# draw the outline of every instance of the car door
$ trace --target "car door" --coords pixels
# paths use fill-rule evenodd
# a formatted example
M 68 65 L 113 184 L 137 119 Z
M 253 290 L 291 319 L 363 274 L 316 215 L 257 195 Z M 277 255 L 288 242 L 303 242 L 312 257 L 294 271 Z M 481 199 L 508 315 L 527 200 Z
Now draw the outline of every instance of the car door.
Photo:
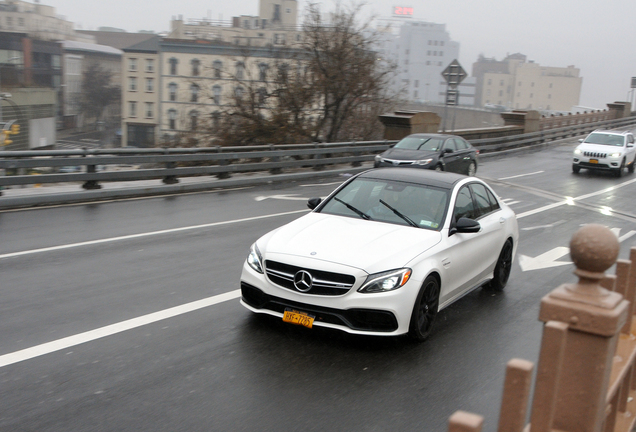
M 500 209 L 491 204 L 485 186 L 480 183 L 471 183 L 461 187 L 457 194 L 453 210 L 453 220 L 457 221 L 461 217 L 466 217 L 480 221 L 481 229 L 476 233 L 458 233 L 450 234 L 448 230 L 447 247 L 442 258 L 443 273 L 440 300 L 441 304 L 459 296 L 483 281 L 492 270 L 503 244 L 503 224 L 499 218 Z
M 467 173 L 469 165 L 472 160 L 471 154 L 472 150 L 466 141 L 460 138 L 454 138 L 456 148 L 456 152 L 459 157 L 459 172 L 463 174 Z
M 441 157 L 444 163 L 444 170 L 452 172 L 462 173 L 461 162 L 462 164 L 461 157 L 457 152 L 455 142 L 453 138 L 447 138 L 442 149 L 442 153 Z

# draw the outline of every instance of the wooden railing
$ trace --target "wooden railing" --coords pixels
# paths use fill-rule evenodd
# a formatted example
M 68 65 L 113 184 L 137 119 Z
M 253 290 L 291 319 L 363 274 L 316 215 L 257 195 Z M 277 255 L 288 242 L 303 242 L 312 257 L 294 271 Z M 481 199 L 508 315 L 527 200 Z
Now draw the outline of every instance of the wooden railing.
M 513 358 L 507 366 L 498 428 L 498 432 L 593 432 L 627 432 L 633 430 L 636 419 L 636 326 L 634 303 L 636 296 L 636 269 L 631 264 L 636 261 L 636 247 L 630 250 L 630 260 L 617 260 L 620 242 L 607 227 L 592 224 L 585 226 L 574 234 L 570 246 L 572 259 L 577 268 L 574 273 L 579 277 L 578 283 L 562 285 L 542 299 L 539 319 L 545 323 L 535 382 L 530 423 L 526 424 L 528 405 L 532 385 L 533 363 Z M 459 411 L 449 419 L 449 432 L 478 432 L 482 430 L 483 416 Z M 616 274 L 606 276 L 604 272 L 616 263 Z

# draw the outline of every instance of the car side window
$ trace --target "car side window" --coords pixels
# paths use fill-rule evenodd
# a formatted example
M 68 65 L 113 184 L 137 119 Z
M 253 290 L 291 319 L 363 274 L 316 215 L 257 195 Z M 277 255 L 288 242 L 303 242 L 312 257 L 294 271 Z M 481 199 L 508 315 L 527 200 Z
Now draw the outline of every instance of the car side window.
M 454 221 L 458 220 L 462 217 L 471 218 L 475 218 L 476 214 L 472 197 L 471 192 L 468 186 L 464 186 L 459 190 L 456 200 L 454 210 Z
M 478 216 L 483 216 L 493 211 L 492 205 L 488 195 L 488 192 L 485 186 L 481 184 L 472 184 L 471 187 L 475 200 L 477 207 Z
M 455 143 L 454 139 L 447 139 L 444 145 L 444 150 L 449 149 L 453 150 L 451 151 L 456 151 Z
M 632 143 L 632 144 L 634 143 L 634 139 L 633 135 L 628 135 L 628 143 Z
M 465 150 L 469 148 L 467 142 L 459 138 L 455 138 L 455 143 L 457 150 Z
M 489 200 L 491 204 L 491 208 L 495 211 L 500 209 L 500 207 L 499 203 L 497 199 L 492 192 L 487 187 L 486 190 L 488 194 Z

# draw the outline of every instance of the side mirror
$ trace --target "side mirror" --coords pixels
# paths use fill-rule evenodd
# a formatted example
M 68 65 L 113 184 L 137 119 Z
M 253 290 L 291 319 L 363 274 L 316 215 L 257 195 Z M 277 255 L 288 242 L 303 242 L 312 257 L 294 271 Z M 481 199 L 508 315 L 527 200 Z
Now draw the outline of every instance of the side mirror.
M 628 143 L 627 146 L 627 148 L 633 148 L 634 146 L 634 144 L 630 143 Z
M 578 140 L 579 143 L 583 143 L 584 142 L 584 138 L 583 140 L 582 138 Z
M 453 225 L 449 231 L 449 236 L 458 233 L 474 233 L 479 232 L 481 228 L 480 224 L 476 220 L 464 217 L 462 217 Z
M 443 151 L 444 154 L 451 153 L 455 152 L 453 150 L 449 148 L 445 148 Z
M 312 210 L 316 208 L 322 201 L 322 199 L 320 198 L 310 198 L 307 203 L 307 207 Z

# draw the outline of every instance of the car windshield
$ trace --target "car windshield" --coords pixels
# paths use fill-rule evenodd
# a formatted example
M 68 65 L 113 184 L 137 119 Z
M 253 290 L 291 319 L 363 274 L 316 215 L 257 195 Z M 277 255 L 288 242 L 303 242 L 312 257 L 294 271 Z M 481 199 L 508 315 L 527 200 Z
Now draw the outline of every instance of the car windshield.
M 624 142 L 624 137 L 621 135 L 602 133 L 592 133 L 585 139 L 585 143 L 597 144 L 615 146 L 623 146 Z
M 411 150 L 436 151 L 440 150 L 443 144 L 444 140 L 440 138 L 434 137 L 406 137 L 397 143 L 394 147 L 395 148 Z
M 359 218 L 367 220 L 398 224 L 433 230 L 439 230 L 442 226 L 447 207 L 449 191 L 445 189 L 425 185 L 380 179 L 358 178 L 348 184 L 323 206 L 320 212 L 330 214 Z

